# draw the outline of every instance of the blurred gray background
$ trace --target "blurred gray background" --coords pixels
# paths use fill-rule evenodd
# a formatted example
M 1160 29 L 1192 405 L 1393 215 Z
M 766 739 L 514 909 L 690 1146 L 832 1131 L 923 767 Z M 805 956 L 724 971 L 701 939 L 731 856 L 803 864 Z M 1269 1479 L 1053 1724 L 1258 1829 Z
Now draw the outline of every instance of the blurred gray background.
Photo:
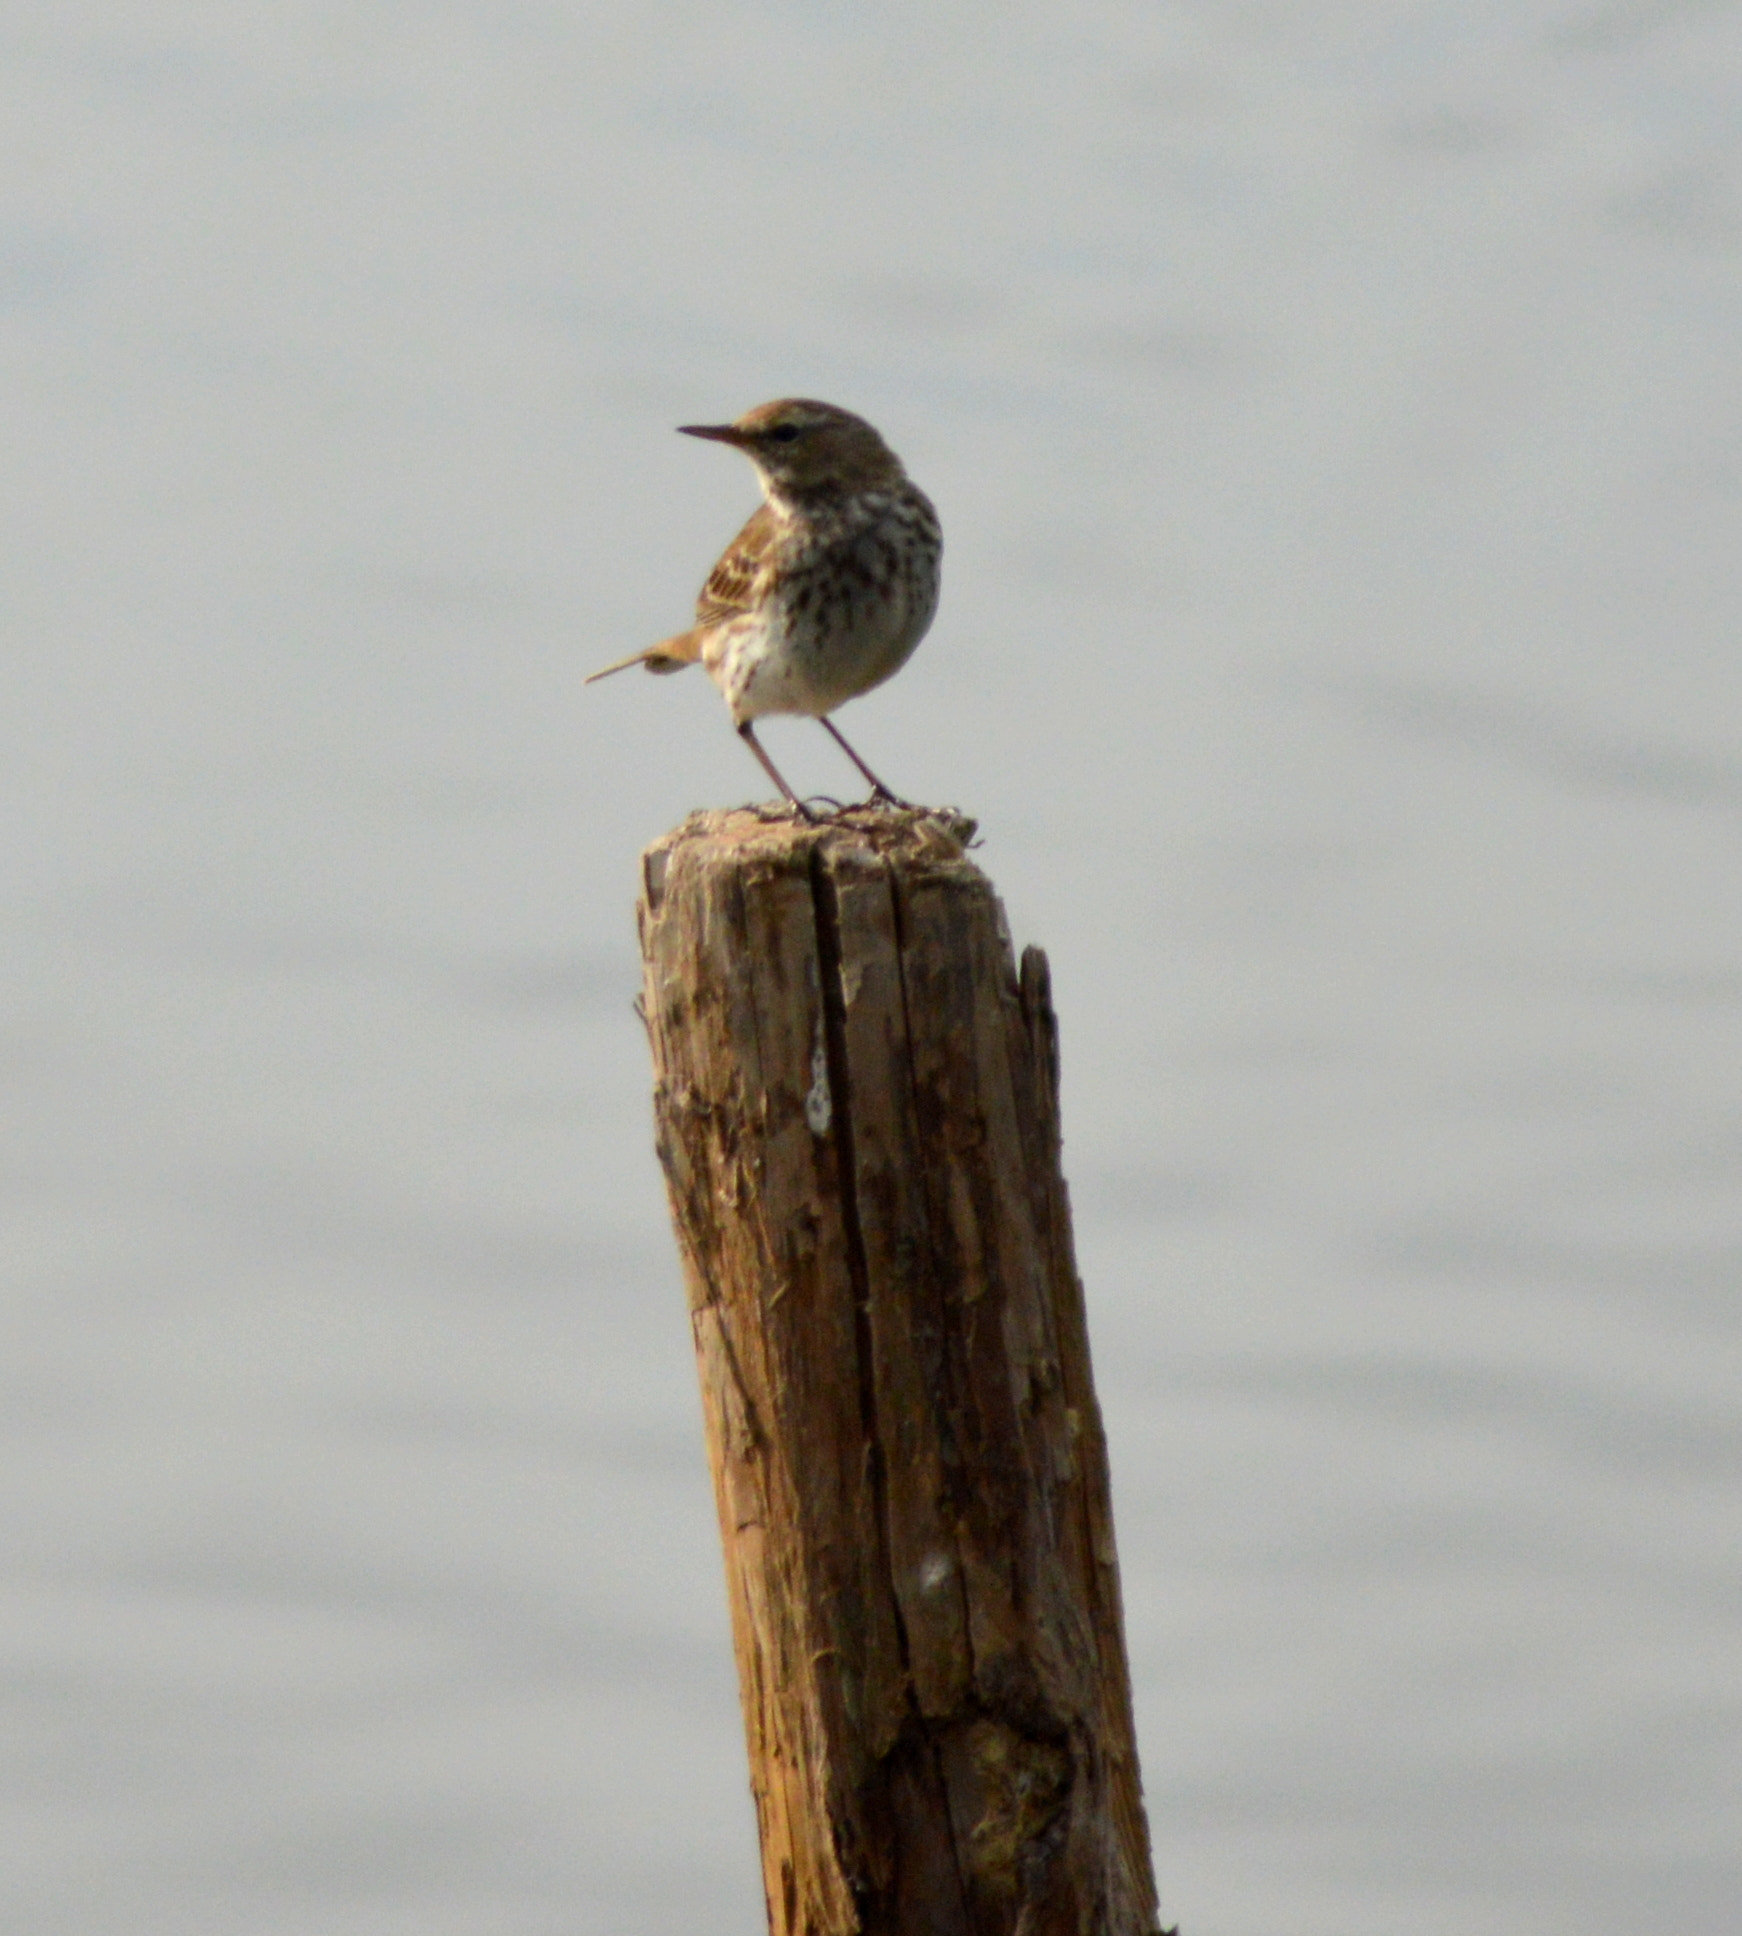
M 976 813 L 1018 937 L 1050 948 L 1064 1026 L 1066 1143 L 1112 1453 L 1145 1768 L 1165 1913 L 1191 1936 L 1554 1936 L 1633 1927 L 1732 1936 L 1742 1915 L 1742 380 L 1742 8 L 1718 3 L 879 5 L 10 0 L 0 24 L 1 788 L 0 1221 L 0 1925 L 36 1936 L 756 1936 L 763 1912 L 686 1319 L 651 1141 L 631 915 L 638 850 L 689 811 L 766 792 L 705 678 L 580 686 L 587 670 L 685 624 L 702 575 L 755 499 L 744 464 L 671 432 L 791 392 L 867 413 L 940 504 L 949 538 L 942 616 L 910 669 L 842 721 L 900 791 Z M 801 787 L 840 792 L 853 776 L 814 725 L 773 721 L 767 744 Z

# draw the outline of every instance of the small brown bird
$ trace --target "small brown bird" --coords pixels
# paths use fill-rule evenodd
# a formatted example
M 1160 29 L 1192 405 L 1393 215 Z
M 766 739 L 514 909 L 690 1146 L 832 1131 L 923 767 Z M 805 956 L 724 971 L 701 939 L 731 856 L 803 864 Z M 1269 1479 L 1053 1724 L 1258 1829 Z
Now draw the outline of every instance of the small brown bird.
M 900 804 L 827 718 L 835 708 L 890 678 L 907 661 L 932 621 L 939 594 L 942 537 L 936 511 L 871 424 L 843 409 L 808 399 L 785 399 L 759 406 L 729 425 L 680 427 L 684 434 L 729 444 L 746 453 L 758 472 L 765 499 L 715 565 L 697 601 L 696 626 L 591 674 L 588 683 L 636 664 L 667 674 L 699 660 L 725 697 L 736 728 L 788 803 L 806 812 L 755 736 L 753 721 L 768 713 L 814 716 L 824 725 L 871 785 L 874 799 Z

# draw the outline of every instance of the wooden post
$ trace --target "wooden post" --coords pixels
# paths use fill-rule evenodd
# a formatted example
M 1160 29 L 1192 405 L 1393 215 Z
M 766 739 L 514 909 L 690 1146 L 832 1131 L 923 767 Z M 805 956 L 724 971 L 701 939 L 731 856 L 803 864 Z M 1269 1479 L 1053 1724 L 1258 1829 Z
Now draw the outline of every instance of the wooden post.
M 645 853 L 641 932 L 659 1147 L 686 1272 L 723 1541 L 772 1936 L 1152 1936 L 1158 1922 L 1133 1731 L 1106 1461 L 1059 1157 L 1056 1032 L 1044 955 L 1032 947 L 1014 964 L 1001 905 L 962 847 L 972 823 L 919 812 L 855 811 L 816 825 L 744 811 L 696 815 Z

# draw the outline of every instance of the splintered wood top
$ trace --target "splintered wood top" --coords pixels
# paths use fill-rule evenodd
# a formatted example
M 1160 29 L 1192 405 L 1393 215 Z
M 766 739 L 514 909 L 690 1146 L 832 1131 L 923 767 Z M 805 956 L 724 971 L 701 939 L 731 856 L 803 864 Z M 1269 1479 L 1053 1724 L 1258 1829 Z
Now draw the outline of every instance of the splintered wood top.
M 648 912 L 659 911 L 668 868 L 681 851 L 686 865 L 781 868 L 807 863 L 819 847 L 828 855 L 845 848 L 877 856 L 907 873 L 935 876 L 954 873 L 963 880 L 985 881 L 968 854 L 978 823 L 954 809 L 850 807 L 810 823 L 786 809 L 742 808 L 698 811 L 643 851 L 643 885 Z

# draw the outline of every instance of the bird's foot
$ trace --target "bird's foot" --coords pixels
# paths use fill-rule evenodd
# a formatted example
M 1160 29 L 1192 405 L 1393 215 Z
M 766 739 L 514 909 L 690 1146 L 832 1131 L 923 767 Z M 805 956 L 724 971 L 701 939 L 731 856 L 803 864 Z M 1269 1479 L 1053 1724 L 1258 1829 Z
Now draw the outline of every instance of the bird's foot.
M 796 819 L 813 824 L 821 818 L 806 803 L 795 798 L 783 798 L 776 801 L 747 803 L 744 809 L 765 822 L 778 822 Z

